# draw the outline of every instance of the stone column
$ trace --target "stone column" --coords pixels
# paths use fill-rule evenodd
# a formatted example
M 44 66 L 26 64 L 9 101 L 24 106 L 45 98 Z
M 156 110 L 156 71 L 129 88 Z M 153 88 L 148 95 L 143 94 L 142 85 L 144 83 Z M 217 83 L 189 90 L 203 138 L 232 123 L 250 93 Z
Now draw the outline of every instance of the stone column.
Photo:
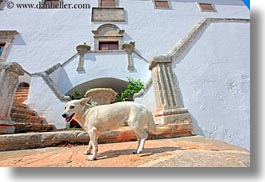
M 127 66 L 128 71 L 133 72 L 134 71 L 134 67 L 132 55 L 132 51 L 125 51 L 127 52 L 128 60 L 128 68 Z
M 192 130 L 191 117 L 187 109 L 185 109 L 182 101 L 181 96 L 180 90 L 176 82 L 176 77 L 174 73 L 173 74 L 171 59 L 165 56 L 159 56 L 154 58 L 150 64 L 149 68 L 152 72 L 152 79 L 154 88 L 157 107 L 157 111 L 155 115 L 155 120 L 157 124 L 163 124 L 178 125 L 179 129 L 183 128 L 185 130 Z
M 19 77 L 20 75 L 24 75 L 23 70 L 17 63 L 3 62 L 1 63 L 0 64 L 0 134 L 9 133 L 14 133 L 15 129 L 14 125 L 14 121 L 11 121 L 10 113 L 13 102 L 14 97 L 17 87 L 19 81 Z
M 84 55 L 90 50 L 90 46 L 86 45 L 78 45 L 76 48 L 77 51 L 80 56 L 79 59 L 78 68 L 77 66 L 77 71 L 84 71 Z
M 133 42 L 129 43 L 126 43 L 122 45 L 122 50 L 125 50 L 128 56 L 128 65 L 127 70 L 131 72 L 135 71 L 134 70 L 134 67 L 132 54 L 134 51 L 135 47 L 135 43 L 131 43 Z

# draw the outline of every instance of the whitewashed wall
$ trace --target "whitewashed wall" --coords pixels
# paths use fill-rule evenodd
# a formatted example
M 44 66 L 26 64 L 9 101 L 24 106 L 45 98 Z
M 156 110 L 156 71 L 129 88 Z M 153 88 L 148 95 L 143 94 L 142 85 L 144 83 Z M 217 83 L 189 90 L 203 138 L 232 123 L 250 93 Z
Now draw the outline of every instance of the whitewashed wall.
M 49 9 L 45 10 L 31 9 L 5 9 L 0 11 L 0 30 L 16 30 L 20 33 L 16 38 L 13 43 L 7 57 L 8 60 L 15 61 L 22 65 L 25 69 L 31 73 L 45 70 L 58 62 L 62 63 L 76 53 L 75 46 L 85 42 L 93 46 L 93 34 L 90 30 L 94 30 L 103 23 L 91 23 L 91 9 L 59 9 L 55 10 Z M 170 1 L 174 10 L 164 10 L 154 9 L 152 0 L 119 0 L 119 6 L 125 8 L 127 20 L 126 22 L 115 23 L 120 29 L 124 29 L 126 34 L 124 39 L 125 43 L 132 40 L 136 42 L 136 47 L 143 56 L 149 60 L 155 56 L 166 52 L 193 27 L 193 25 L 203 17 L 226 17 L 249 18 L 248 10 L 240 0 L 212 0 L 218 12 L 214 13 L 200 12 L 195 1 L 177 0 Z M 66 3 L 90 3 L 92 7 L 98 7 L 98 0 L 92 0 L 88 1 L 82 0 L 65 0 Z M 38 3 L 39 0 L 15 0 L 12 2 L 27 3 Z
M 195 124 L 200 128 L 195 132 L 211 138 L 224 140 L 230 143 L 241 146 L 248 149 L 250 148 L 250 85 L 250 36 L 250 28 L 249 23 L 214 23 L 209 25 L 198 40 L 191 46 L 188 53 L 181 59 L 174 63 L 174 70 L 178 78 L 179 85 L 181 90 L 185 107 L 188 108 L 194 119 Z
M 73 61 L 68 64 L 66 64 L 63 68 L 66 74 L 63 77 L 62 74 L 58 83 L 58 84 L 61 89 L 63 84 L 64 86 L 66 81 L 72 85 L 68 84 L 69 88 L 64 88 L 63 93 L 67 93 L 71 89 L 70 87 L 74 87 L 82 83 L 99 78 L 116 78 L 121 80 L 128 81 L 128 77 L 137 79 L 141 79 L 142 82 L 146 82 L 150 76 L 150 72 L 148 69 L 148 63 L 141 59 L 136 56 L 137 55 L 133 56 L 133 60 L 135 69 L 132 73 L 127 70 L 128 62 L 127 54 L 124 52 L 119 52 L 115 53 L 107 53 L 103 54 L 97 53 L 86 54 L 84 64 L 84 72 L 77 72 L 76 69 L 79 61 L 79 57 L 76 57 Z
M 249 26 L 245 24 L 223 24 L 211 24 L 178 64 L 175 65 L 174 70 L 177 76 L 185 107 L 190 111 L 199 130 L 197 132 L 208 137 L 220 139 L 249 149 Z M 7 60 L 18 62 L 30 73 L 43 71 L 58 63 L 63 63 L 76 53 L 75 47 L 79 44 L 88 43 L 93 47 L 93 35 L 91 31 L 104 23 L 91 23 L 91 9 L 80 10 L 76 9 L 66 10 L 6 9 L 0 11 L 0 30 L 15 30 L 19 32 L 11 46 L 7 56 Z M 138 52 L 149 61 L 155 56 L 167 53 L 196 23 L 204 17 L 233 18 L 249 18 L 249 11 L 240 0 L 211 0 L 215 5 L 217 12 L 213 13 L 201 12 L 194 0 L 171 0 L 173 10 L 164 10 L 154 9 L 152 0 L 119 0 L 119 6 L 125 8 L 127 21 L 115 24 L 121 29 L 125 30 L 124 42 L 135 41 Z M 85 73 L 80 74 L 75 71 L 77 66 L 78 58 L 54 72 L 51 76 L 61 91 L 65 93 L 75 86 L 83 82 L 100 77 L 113 77 L 125 80 L 128 75 L 135 78 L 141 78 L 143 82 L 149 78 L 150 72 L 147 68 L 147 64 L 142 60 L 134 57 L 137 72 L 128 74 L 127 70 L 127 55 L 118 53 L 113 55 L 108 54 L 86 55 L 85 60 Z M 64 103 L 59 101 L 40 77 L 32 77 L 28 103 L 50 122 L 55 123 L 58 128 L 64 127 L 61 116 Z M 143 98 L 139 98 L 137 102 L 145 103 L 154 111 L 155 102 L 153 93 L 151 88 Z M 92 8 L 97 6 L 98 0 L 65 0 L 66 3 L 90 3 Z M 14 2 L 29 3 L 29 0 L 14 0 Z M 39 0 L 31 0 L 30 2 L 39 2 Z
M 66 123 L 62 117 L 62 113 L 64 112 L 65 102 L 60 101 L 54 94 L 52 91 L 46 84 L 42 78 L 37 76 L 33 76 L 31 82 L 28 99 L 25 103 L 32 109 L 38 112 L 39 116 L 43 117 L 47 118 L 46 119 L 49 123 L 53 123 L 58 128 L 64 128 L 66 127 Z

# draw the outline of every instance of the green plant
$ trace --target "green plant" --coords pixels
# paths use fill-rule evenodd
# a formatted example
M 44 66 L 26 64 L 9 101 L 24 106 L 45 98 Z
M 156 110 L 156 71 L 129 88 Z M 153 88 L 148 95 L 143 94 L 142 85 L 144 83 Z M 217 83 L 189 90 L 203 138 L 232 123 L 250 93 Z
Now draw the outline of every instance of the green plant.
M 79 99 L 83 98 L 82 97 L 82 95 L 80 91 L 75 91 L 74 95 L 68 95 L 70 96 L 72 100 Z
M 135 93 L 138 93 L 144 86 L 144 85 L 140 80 L 136 80 L 132 78 L 128 78 L 128 80 L 129 84 L 128 84 L 126 89 L 122 92 L 117 94 L 115 101 L 118 102 L 129 101 L 133 101 L 133 97 Z
M 131 48 L 131 46 L 134 47 L 135 47 L 135 42 L 134 42 L 130 41 L 132 42 L 122 44 L 122 49 L 126 49 L 126 47 L 130 46 Z

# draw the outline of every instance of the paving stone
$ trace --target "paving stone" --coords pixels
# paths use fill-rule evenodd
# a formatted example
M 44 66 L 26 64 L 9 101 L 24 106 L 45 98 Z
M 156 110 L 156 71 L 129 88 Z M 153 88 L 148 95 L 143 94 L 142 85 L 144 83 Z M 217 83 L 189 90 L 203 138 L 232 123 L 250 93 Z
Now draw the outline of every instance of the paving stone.
M 100 144 L 99 147 L 99 153 L 96 161 L 86 161 L 87 156 L 82 154 L 86 150 L 87 146 L 55 147 L 50 147 L 38 149 L 12 151 L 0 152 L 0 166 L 3 167 L 249 167 L 250 161 L 250 156 L 249 152 L 239 147 L 227 144 L 227 143 L 198 136 L 194 136 L 190 137 L 186 137 L 169 139 L 147 140 L 143 154 L 132 154 L 137 145 L 137 141 L 120 143 Z M 212 150 L 219 146 L 219 150 Z M 46 138 L 50 140 L 54 138 Z M 187 148 L 187 144 L 189 144 L 189 148 Z

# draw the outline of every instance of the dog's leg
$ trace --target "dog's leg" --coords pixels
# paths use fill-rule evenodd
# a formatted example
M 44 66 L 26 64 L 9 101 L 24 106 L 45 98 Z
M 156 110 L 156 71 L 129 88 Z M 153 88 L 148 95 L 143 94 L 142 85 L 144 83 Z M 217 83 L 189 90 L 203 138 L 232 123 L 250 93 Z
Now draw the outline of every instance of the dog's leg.
M 97 129 L 94 127 L 89 131 L 89 135 L 93 151 L 92 156 L 91 156 L 87 159 L 91 161 L 96 159 L 98 148 L 98 140 L 97 142 L 98 138 L 98 134 L 96 132 Z
M 92 149 L 92 144 L 90 140 L 88 146 L 88 147 L 86 151 L 85 150 L 84 155 L 86 155 L 90 154 Z
M 140 144 L 138 149 L 137 150 L 137 154 L 141 154 L 139 153 L 143 152 L 144 148 L 144 145 L 146 140 L 148 136 L 147 132 L 146 131 L 142 131 L 141 135 L 139 136 L 141 137 L 140 140 Z
M 138 143 L 137 147 L 135 151 L 133 151 L 133 154 L 137 154 L 138 148 L 139 150 L 141 140 L 139 139 L 141 139 L 139 135 L 135 133 L 137 138 Z

